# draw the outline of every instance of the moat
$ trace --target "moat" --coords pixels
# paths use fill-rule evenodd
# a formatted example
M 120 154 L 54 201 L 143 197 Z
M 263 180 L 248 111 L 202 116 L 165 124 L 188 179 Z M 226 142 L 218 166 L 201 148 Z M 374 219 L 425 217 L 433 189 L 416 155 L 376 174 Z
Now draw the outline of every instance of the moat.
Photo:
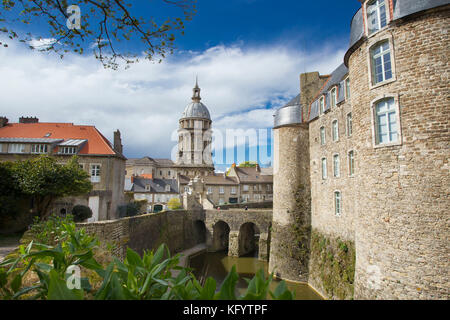
M 189 267 L 193 268 L 196 278 L 202 281 L 208 277 L 215 278 L 218 288 L 223 281 L 233 265 L 236 265 L 236 269 L 239 275 L 239 280 L 236 286 L 237 290 L 237 294 L 241 294 L 245 291 L 247 284 L 244 278 L 252 278 L 258 269 L 263 268 L 267 275 L 268 267 L 268 263 L 257 259 L 257 254 L 253 253 L 243 257 L 231 257 L 227 255 L 225 251 L 212 253 L 208 252 L 202 252 L 194 255 L 189 258 Z M 290 282 L 286 281 L 286 285 L 290 290 L 294 291 L 296 300 L 322 300 L 323 298 L 314 290 L 306 284 Z M 280 280 L 273 279 L 269 290 L 274 291 Z

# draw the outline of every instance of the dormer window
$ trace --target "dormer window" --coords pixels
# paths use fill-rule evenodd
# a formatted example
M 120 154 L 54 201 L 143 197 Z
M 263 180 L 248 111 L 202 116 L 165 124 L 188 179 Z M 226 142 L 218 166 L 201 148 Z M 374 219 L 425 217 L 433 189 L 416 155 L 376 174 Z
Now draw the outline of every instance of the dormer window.
M 33 144 L 31 147 L 31 153 L 38 154 L 43 154 L 48 152 L 48 145 L 44 144 Z
M 77 147 L 59 147 L 59 154 L 76 154 L 77 150 Z
M 334 107 L 336 106 L 336 99 L 337 93 L 336 95 L 337 91 L 336 88 L 333 88 L 331 91 L 331 106 Z
M 171 190 L 170 185 L 166 185 L 165 187 L 165 191 L 167 192 L 171 192 L 169 191 Z
M 325 109 L 325 100 L 323 96 L 322 96 L 319 101 L 319 108 L 321 116 L 323 113 L 324 115 Z
M 145 185 L 145 191 L 150 191 L 150 185 Z
M 387 24 L 387 11 L 386 7 L 385 0 L 374 0 L 367 3 L 367 14 L 368 34 L 370 35 L 384 28 Z

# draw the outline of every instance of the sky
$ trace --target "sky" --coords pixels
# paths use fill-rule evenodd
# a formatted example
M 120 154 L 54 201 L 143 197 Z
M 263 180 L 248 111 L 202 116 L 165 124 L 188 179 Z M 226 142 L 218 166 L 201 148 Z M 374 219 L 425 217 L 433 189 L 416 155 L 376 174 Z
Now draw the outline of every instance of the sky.
M 125 156 L 131 158 L 146 156 L 157 158 L 169 158 L 174 156 L 176 149 L 176 131 L 179 119 L 192 94 L 195 78 L 198 74 L 202 101 L 210 110 L 217 141 L 214 157 L 216 168 L 224 171 L 232 162 L 259 161 L 262 166 L 270 166 L 272 162 L 272 147 L 271 131 L 274 111 L 285 104 L 299 93 L 299 74 L 305 72 L 318 71 L 322 74 L 329 74 L 341 63 L 349 42 L 350 20 L 361 4 L 356 0 L 337 1 L 239 0 L 198 0 L 196 15 L 187 23 L 184 36 L 176 34 L 176 51 L 158 64 L 142 60 L 128 69 L 107 70 L 88 52 L 82 56 L 68 54 L 62 60 L 56 54 L 35 52 L 21 43 L 8 42 L 8 48 L 0 47 L 0 115 L 5 116 L 12 122 L 17 122 L 20 116 L 36 116 L 43 122 L 70 122 L 77 124 L 94 125 L 112 142 L 113 130 L 121 130 Z M 173 8 L 163 4 L 160 0 L 133 1 L 132 12 L 161 19 L 174 14 Z M 256 139 L 227 139 L 219 141 L 228 134 L 256 136 Z M 123 45 L 138 52 L 141 48 L 138 42 L 131 41 Z M 30 26 L 34 34 L 42 31 L 42 25 Z

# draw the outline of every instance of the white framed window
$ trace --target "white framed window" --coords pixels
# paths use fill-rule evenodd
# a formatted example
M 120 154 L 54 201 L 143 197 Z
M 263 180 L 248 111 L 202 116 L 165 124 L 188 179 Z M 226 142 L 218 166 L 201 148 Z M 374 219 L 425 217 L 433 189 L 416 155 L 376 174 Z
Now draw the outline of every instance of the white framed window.
M 185 185 L 184 190 L 185 193 L 189 193 L 189 188 L 190 187 L 186 186 Z
M 398 109 L 399 108 L 395 105 L 395 101 L 394 97 L 388 97 L 378 101 L 374 104 L 375 134 L 375 145 L 394 144 L 400 142 Z
M 322 178 L 323 180 L 327 179 L 327 167 L 326 158 L 322 158 L 321 161 L 322 174 Z
M 342 212 L 342 201 L 341 192 L 339 191 L 335 191 L 334 194 L 335 212 L 335 214 L 336 216 L 340 216 Z
M 224 187 L 222 186 L 220 187 L 219 188 L 219 194 L 224 194 Z
M 370 35 L 382 29 L 387 26 L 388 20 L 388 11 L 387 6 L 385 0 L 374 0 L 368 2 L 366 7 L 367 13 L 367 24 L 368 34 Z
M 171 188 L 170 185 L 166 185 L 165 187 L 165 191 L 168 192 L 170 192 Z
M 347 127 L 346 125 L 347 129 L 347 135 L 349 138 L 352 134 L 352 114 L 351 112 L 347 114 L 346 121 Z
M 334 155 L 333 156 L 333 173 L 334 177 L 339 177 L 340 175 L 340 161 L 339 156 L 340 155 L 336 154 Z
M 348 152 L 348 164 L 349 176 L 353 176 L 354 174 L 354 169 L 355 171 L 354 164 L 354 151 L 352 150 Z
M 84 166 L 85 167 L 83 163 L 80 163 L 79 166 L 80 169 L 83 170 L 84 170 Z
M 336 88 L 333 88 L 331 91 L 331 107 L 335 107 L 336 106 L 336 102 L 337 92 Z
M 325 145 L 326 141 L 326 136 L 325 127 L 322 126 L 320 129 L 320 141 L 321 145 Z
M 325 99 L 323 95 L 319 100 L 319 107 L 320 115 L 324 114 L 325 110 Z
M 345 81 L 345 96 L 348 101 L 350 98 L 350 79 L 348 76 Z
M 254 194 L 254 198 L 255 200 L 259 200 L 260 199 L 260 195 L 258 194 Z
M 76 154 L 77 150 L 77 147 L 73 147 L 63 146 L 64 147 L 59 147 L 59 152 L 57 153 L 62 154 Z
M 249 191 L 249 185 L 243 185 L 243 191 Z
M 231 190 L 231 194 L 236 194 L 236 187 L 232 187 Z
M 221 205 L 225 203 L 224 198 L 219 198 L 219 205 Z
M 257 185 L 253 185 L 253 190 L 256 191 L 258 190 L 258 186 Z
M 43 154 L 48 152 L 48 145 L 46 144 L 33 144 L 31 147 L 31 153 L 38 154 Z
M 25 153 L 25 144 L 9 144 L 8 149 L 8 153 Z
M 101 175 L 101 165 L 99 164 L 92 164 L 90 165 L 91 181 L 93 183 L 99 183 L 101 180 L 100 173 Z
M 392 62 L 391 59 L 390 44 L 389 40 L 385 40 L 374 45 L 370 50 L 371 63 L 372 85 L 384 82 L 393 78 Z
M 272 189 L 272 187 L 269 183 L 267 186 L 267 191 L 271 191 Z
M 212 194 L 213 192 L 213 191 L 212 187 L 208 187 L 207 192 L 208 194 Z
M 145 191 L 150 191 L 151 186 L 149 185 L 145 185 Z
M 339 139 L 338 120 L 334 120 L 332 123 L 332 137 L 333 141 L 338 141 Z

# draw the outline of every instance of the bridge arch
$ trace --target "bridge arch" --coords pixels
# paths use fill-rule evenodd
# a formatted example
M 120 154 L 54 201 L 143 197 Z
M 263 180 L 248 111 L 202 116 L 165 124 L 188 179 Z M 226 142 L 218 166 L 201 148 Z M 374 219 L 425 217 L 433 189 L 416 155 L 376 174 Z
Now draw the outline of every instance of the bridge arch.
M 229 245 L 230 228 L 229 224 L 222 220 L 218 220 L 213 226 L 213 230 L 212 247 L 214 251 L 220 251 L 224 250 L 228 251 Z
M 248 254 L 253 253 L 259 249 L 259 243 L 260 231 L 258 227 L 255 223 L 251 222 L 246 222 L 241 225 L 239 229 L 238 242 L 238 256 L 243 256 Z

